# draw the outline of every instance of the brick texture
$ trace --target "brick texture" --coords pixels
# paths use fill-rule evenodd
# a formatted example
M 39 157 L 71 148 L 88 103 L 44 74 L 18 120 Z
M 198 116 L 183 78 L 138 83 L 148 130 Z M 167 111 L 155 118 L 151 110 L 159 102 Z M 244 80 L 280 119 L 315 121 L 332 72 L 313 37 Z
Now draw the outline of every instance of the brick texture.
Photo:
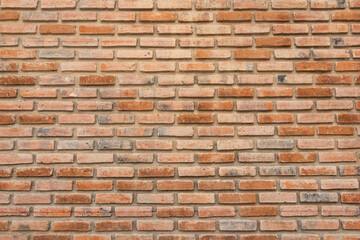
M 0 240 L 360 240 L 359 148 L 360 144 L 360 0 L 0 0 Z

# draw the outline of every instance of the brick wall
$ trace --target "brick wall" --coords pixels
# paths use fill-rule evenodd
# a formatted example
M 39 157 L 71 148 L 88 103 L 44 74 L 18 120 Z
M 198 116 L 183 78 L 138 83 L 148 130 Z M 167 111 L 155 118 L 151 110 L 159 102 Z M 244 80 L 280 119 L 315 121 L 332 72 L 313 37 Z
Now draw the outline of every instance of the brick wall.
M 359 182 L 360 116 L 360 0 L 107 0 L 0 0 L 0 19 L 0 240 L 294 240 L 360 240 Z

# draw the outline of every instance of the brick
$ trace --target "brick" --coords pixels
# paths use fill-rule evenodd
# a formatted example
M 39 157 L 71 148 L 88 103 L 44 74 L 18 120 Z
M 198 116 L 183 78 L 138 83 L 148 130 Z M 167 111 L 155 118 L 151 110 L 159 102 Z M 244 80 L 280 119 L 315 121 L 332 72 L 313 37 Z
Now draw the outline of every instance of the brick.
M 194 158 L 193 154 L 185 153 L 159 153 L 157 154 L 158 162 L 163 163 L 178 163 L 182 162 L 186 163 L 187 162 L 194 162 Z
M 354 132 L 354 128 L 350 126 L 319 126 L 317 129 L 318 134 L 321 135 L 353 135 Z
M 104 47 L 110 47 L 115 46 L 113 47 L 120 46 L 126 46 L 133 47 L 137 45 L 136 38 L 103 38 L 101 41 L 101 45 Z
M 199 217 L 203 218 L 208 217 L 214 217 L 231 216 L 235 216 L 235 208 L 230 206 L 221 206 L 217 207 L 199 207 L 198 209 L 199 213 Z
M 70 47 L 94 47 L 98 46 L 98 42 L 96 38 L 86 37 L 69 37 L 65 38 L 62 38 L 61 42 L 63 46 Z
M 312 127 L 308 127 L 304 126 L 302 127 L 284 126 L 279 126 L 278 128 L 278 132 L 279 136 L 297 136 L 297 135 L 301 136 L 305 135 L 311 136 L 315 134 L 315 129 Z
M 174 72 L 175 70 L 175 64 L 170 62 L 166 63 L 144 63 L 140 64 L 140 71 L 143 72 Z
M 68 25 L 64 24 L 60 25 L 56 24 L 44 24 L 39 26 L 39 32 L 42 34 L 74 34 L 75 32 L 75 26 L 73 25 Z
M 199 163 L 211 163 L 230 162 L 234 162 L 235 158 L 235 155 L 231 153 L 199 153 L 198 155 L 198 159 Z
M 240 153 L 239 152 L 238 157 L 239 162 L 274 162 L 275 160 L 275 155 L 270 153 L 251 153 L 243 154 L 245 153 Z
M 216 20 L 219 22 L 240 22 L 244 21 L 246 22 L 251 21 L 252 17 L 252 16 L 251 12 L 217 12 L 216 15 Z
M 178 169 L 179 175 L 180 177 L 197 176 L 199 177 L 204 176 L 215 176 L 215 170 L 214 168 L 206 167 L 179 167 Z
M 271 58 L 271 51 L 266 49 L 255 50 L 247 49 L 240 49 L 242 50 L 238 50 L 234 51 L 235 57 L 237 59 L 262 59 L 262 60 Z
M 93 175 L 93 169 L 91 168 L 82 168 L 68 167 L 64 167 L 56 170 L 56 176 L 61 177 L 92 177 Z
M 252 220 L 221 220 L 219 223 L 219 227 L 221 231 L 256 231 L 257 227 L 256 221 Z
M 177 10 L 191 9 L 192 7 L 192 1 L 190 0 L 183 1 L 177 0 L 169 1 L 163 0 L 161 0 L 157 2 L 157 8 L 160 9 L 179 9 Z
M 290 123 L 294 122 L 294 117 L 292 114 L 288 114 L 282 113 L 284 114 L 259 114 L 258 117 L 258 122 L 261 123 L 268 123 L 266 124 L 273 123 Z
M 341 196 L 341 202 L 346 203 L 359 203 L 360 201 L 360 195 L 357 193 L 342 193 Z
M 239 183 L 239 189 L 242 190 L 272 190 L 276 189 L 276 182 L 272 180 L 240 180 Z
M 270 32 L 270 26 L 265 24 L 242 24 L 240 25 L 235 25 L 235 26 L 234 30 L 235 34 L 265 34 Z
M 276 104 L 276 109 L 282 111 L 293 111 L 304 110 L 308 110 L 313 109 L 314 103 L 311 101 L 277 101 Z
M 312 2 L 311 0 L 310 8 L 313 9 L 332 9 L 341 8 L 345 8 L 345 2 L 331 1 L 317 0 L 313 0 Z
M 296 175 L 296 167 L 260 167 L 260 175 L 267 176 L 289 176 Z
M 4 207 L 0 208 L 0 215 L 3 216 L 28 216 L 29 212 L 29 208 L 25 207 Z
M 212 22 L 213 20 L 213 14 L 208 12 L 198 12 L 194 13 L 188 12 L 178 12 L 178 21 L 181 22 Z M 182 5 L 181 3 L 182 7 L 186 6 L 186 4 Z
M 233 190 L 235 189 L 235 185 L 234 181 L 228 180 L 215 180 L 211 181 L 203 180 L 199 180 L 198 182 L 198 186 L 199 190 Z
M 232 127 L 199 127 L 198 130 L 198 136 L 202 137 L 207 136 L 234 136 L 234 128 Z
M 281 49 L 277 50 L 274 50 L 274 54 L 275 58 L 280 59 L 306 59 L 310 58 L 310 51 L 306 50 L 290 50 L 286 49 L 282 50 Z
M 117 128 L 117 136 L 152 136 L 153 134 L 153 128 L 129 128 L 131 127 L 127 128 L 126 127 L 124 128 Z
M 243 206 L 239 208 L 240 213 L 239 211 L 240 216 L 246 217 L 257 216 L 276 216 L 277 214 L 277 210 L 275 206 Z
M 71 163 L 75 160 L 74 159 L 72 154 L 61 154 L 54 153 L 56 154 L 47 153 L 49 154 L 44 153 L 42 154 L 38 154 L 36 158 L 36 162 L 39 163 L 45 163 L 49 164 L 54 163 Z
M 217 142 L 217 149 L 220 150 L 238 150 L 247 149 L 251 149 L 254 147 L 253 144 L 252 140 L 221 140 Z
M 260 230 L 265 231 L 294 231 L 298 229 L 297 222 L 294 220 L 261 220 L 260 223 Z
M 79 28 L 79 33 L 82 34 L 91 35 L 96 34 L 111 35 L 115 33 L 115 29 L 114 26 L 102 25 L 80 25 Z
M 305 24 L 274 24 L 272 28 L 273 28 L 273 34 L 284 34 L 288 35 L 293 34 L 307 34 L 309 31 L 309 29 L 307 25 Z M 312 31 L 313 33 L 315 32 L 313 31 Z
M 338 114 L 336 118 L 337 118 L 337 122 L 340 123 L 346 123 L 351 124 L 360 122 L 360 115 L 355 113 L 353 114 Z
M 160 191 L 181 191 L 194 190 L 194 184 L 192 181 L 186 180 L 159 180 L 161 181 L 157 181 L 157 189 Z
M 138 169 L 138 176 L 141 177 L 169 177 L 174 176 L 174 168 L 170 167 L 144 167 Z
M 292 140 L 270 140 L 266 139 L 268 140 L 258 140 L 257 143 L 257 148 L 262 149 L 292 149 L 294 146 L 294 141 Z
M 97 17 L 97 13 L 91 12 L 62 12 L 60 16 L 61 16 L 62 21 L 82 21 L 96 21 Z
M 339 228 L 339 221 L 337 220 L 302 220 L 301 223 L 301 228 L 305 230 L 335 230 Z
M 357 159 L 357 157 L 355 153 L 353 152 L 332 152 L 321 152 L 323 153 L 319 153 L 319 162 L 355 162 Z
M 291 39 L 287 37 L 258 37 L 255 39 L 256 47 L 290 47 L 291 45 Z
M 76 7 L 76 1 L 72 0 L 66 0 L 59 3 L 57 1 L 51 0 L 42 0 L 41 3 L 41 8 L 44 9 L 72 9 Z
M 161 204 L 173 204 L 174 202 L 174 195 L 172 194 L 138 194 L 137 197 L 137 202 L 140 203 Z
M 249 126 L 246 126 L 242 127 L 238 127 L 238 135 L 241 136 L 271 136 L 275 134 L 275 130 L 274 127 L 262 126 L 255 126 L 257 127 Z
M 252 193 L 220 193 L 219 196 L 219 202 L 223 204 L 240 204 L 251 203 L 255 203 L 256 201 L 256 194 Z
M 138 207 L 130 207 L 126 206 L 128 207 L 116 207 L 115 210 L 115 215 L 118 217 L 145 217 L 152 216 L 152 207 L 148 207 L 146 206 L 142 207 L 136 206 Z
M 178 202 L 181 204 L 206 204 L 213 203 L 215 202 L 215 198 L 214 194 L 208 193 L 179 193 L 178 196 Z M 215 226 L 214 227 L 215 229 Z
M 96 221 L 95 224 L 95 231 L 101 232 L 108 231 L 127 231 L 132 230 L 132 228 L 131 221 L 125 220 L 121 221 L 117 221 L 113 220 L 111 221 Z
M 231 97 L 253 97 L 254 95 L 254 89 L 252 88 L 242 87 L 244 88 L 219 88 L 218 91 L 218 95 L 221 99 L 221 97 L 227 98 L 226 97 L 230 98 Z
M 246 2 L 244 2 L 240 0 L 235 0 L 234 3 L 234 9 L 256 9 L 263 10 L 268 9 L 268 1 L 266 0 L 257 0 Z
M 296 203 L 297 199 L 296 193 L 291 193 L 281 192 L 275 193 L 271 192 L 273 193 L 260 193 L 259 196 L 259 201 L 262 203 Z
M 295 45 L 298 47 L 325 47 L 330 46 L 330 38 L 328 37 L 296 37 L 295 40 Z
M 325 180 L 321 180 L 321 189 L 355 189 L 359 188 L 359 183 L 357 179 L 345 179 L 340 181 L 335 179 L 323 179 Z
M 333 149 L 335 146 L 335 144 L 333 140 L 329 139 L 330 140 L 322 139 L 299 139 L 297 144 L 299 149 Z
M 317 25 L 313 25 L 311 29 L 313 34 L 321 34 L 338 33 L 347 33 L 349 30 L 347 25 L 343 24 L 330 24 L 332 25 L 326 24 L 315 24 Z
M 333 110 L 340 109 L 352 109 L 353 107 L 353 103 L 350 101 L 333 101 L 329 100 L 331 101 L 317 101 L 317 109 L 322 110 L 328 110 L 335 109 Z
M 229 9 L 230 7 L 230 1 L 226 0 L 212 0 L 208 1 L 204 0 L 196 0 L 195 4 L 195 8 L 198 9 L 202 10 L 205 9 Z
M 171 12 L 160 12 L 156 13 L 148 12 L 144 12 L 139 14 L 139 18 L 140 22 L 149 22 L 153 21 L 160 22 L 171 22 L 175 21 L 175 13 Z
M 154 27 L 151 25 L 118 25 L 118 34 L 153 34 L 154 32 Z
M 335 21 L 358 21 L 360 18 L 360 14 L 358 12 L 354 11 L 335 11 L 332 16 L 332 20 Z
M 288 12 L 255 12 L 255 21 L 258 22 L 266 22 L 264 21 L 273 22 L 286 22 L 290 21 L 290 13 Z
M 306 9 L 308 4 L 306 0 L 293 0 L 289 1 L 281 0 L 273 0 L 271 5 L 273 9 Z
M 302 62 L 296 64 L 296 70 L 300 72 L 306 71 L 305 72 L 311 71 L 309 72 L 316 71 L 323 72 L 327 72 L 332 70 L 332 63 L 328 62 Z
M 359 64 L 356 62 L 338 62 L 337 64 L 336 62 L 335 70 L 340 72 L 347 71 L 358 71 L 360 68 L 360 64 Z
M 148 220 L 138 220 L 136 225 L 138 230 L 141 231 L 172 231 L 174 228 L 174 221 L 172 220 L 158 220 L 154 221 Z
M 325 12 L 320 12 L 316 11 L 318 12 L 294 12 L 294 21 L 329 21 L 329 13 Z
M 95 202 L 97 203 L 104 204 L 116 203 L 117 204 L 124 204 L 131 203 L 133 200 L 132 194 L 128 194 L 116 193 L 115 194 L 109 193 L 102 193 L 100 194 L 96 194 Z
M 33 9 L 37 7 L 37 1 L 35 0 L 19 0 L 13 1 L 9 0 L 5 0 L 1 2 L 1 8 L 20 8 L 29 9 Z
M 47 231 L 49 228 L 49 222 L 47 221 L 26 221 L 14 220 L 13 222 L 12 220 L 11 230 L 16 231 L 22 231 L 25 229 L 29 231 Z
M 1 125 L 8 124 L 13 124 L 15 123 L 15 119 L 14 115 L 0 115 L 0 121 Z
M 325 166 L 321 167 L 320 166 L 318 167 L 300 167 L 299 169 L 300 175 L 316 175 L 314 176 L 321 175 L 336 175 L 337 173 L 337 171 L 335 167 L 330 167 Z
M 3 63 L 0 65 L 1 69 L 1 72 L 17 72 L 18 70 L 18 65 L 15 63 L 11 62 L 9 63 Z
M 118 1 L 118 8 L 121 9 L 153 9 L 154 5 L 153 1 L 151 0 L 137 0 L 129 2 L 130 1 L 125 0 L 122 0 Z
M 219 47 L 241 47 L 252 46 L 252 38 L 250 37 L 220 37 L 217 39 L 217 43 Z

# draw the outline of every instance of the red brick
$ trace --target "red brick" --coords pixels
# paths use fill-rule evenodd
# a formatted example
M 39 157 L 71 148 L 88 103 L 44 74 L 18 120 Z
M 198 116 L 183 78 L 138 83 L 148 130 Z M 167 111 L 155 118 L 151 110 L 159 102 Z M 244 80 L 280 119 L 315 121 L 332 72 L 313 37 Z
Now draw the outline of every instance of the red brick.
M 252 16 L 251 12 L 217 12 L 216 14 L 216 18 L 218 22 L 234 22 L 251 21 L 252 17 Z
M 62 25 L 56 24 L 44 24 L 39 26 L 39 32 L 42 34 L 75 34 L 75 27 L 74 25 L 70 25 L 60 24 Z
M 178 224 L 179 230 L 182 231 L 215 231 L 216 225 L 215 227 L 216 222 L 212 220 L 180 220 Z
M 275 206 L 245 206 L 239 208 L 240 213 L 239 211 L 240 216 L 244 217 L 261 216 L 276 216 L 277 214 L 277 210 Z
M 257 37 L 255 40 L 256 46 L 259 47 L 287 47 L 291 46 L 291 39 L 287 37 Z
M 81 34 L 85 34 L 89 35 L 98 34 L 111 35 L 115 33 L 115 29 L 114 26 L 108 25 L 80 25 L 79 28 L 79 33 Z
M 255 12 L 255 21 L 260 22 L 266 22 L 264 21 L 271 22 L 289 22 L 291 17 L 289 12 Z
M 239 189 L 244 190 L 271 190 L 276 189 L 276 182 L 271 180 L 240 180 L 239 183 Z
M 209 0 L 211 1 L 205 0 L 196 0 L 195 4 L 195 8 L 198 9 L 202 10 L 205 9 L 229 9 L 230 7 L 230 2 L 225 0 Z
M 332 63 L 328 62 L 302 62 L 296 64 L 296 70 L 300 72 L 305 71 L 317 71 L 324 72 L 331 71 L 332 69 Z
M 265 231 L 293 231 L 297 230 L 297 222 L 294 220 L 261 220 L 260 223 L 260 230 Z
M 219 202 L 222 204 L 238 204 L 251 203 L 255 203 L 256 201 L 256 194 L 252 193 L 220 193 L 219 196 Z
M 132 230 L 132 222 L 128 220 L 119 221 L 111 220 L 107 221 L 103 220 L 105 221 L 96 221 L 95 224 L 95 231 L 99 232 L 110 231 L 127 231 Z
M 174 228 L 174 221 L 172 220 L 155 220 L 157 221 L 149 220 L 138 220 L 136 225 L 138 231 L 172 231 Z
M 359 71 L 360 67 L 360 63 L 354 62 L 339 62 L 337 63 L 336 64 L 336 68 L 335 66 L 336 71 L 342 72 L 345 71 Z
M 121 204 L 125 204 L 132 203 L 133 199 L 132 194 L 128 194 L 116 193 L 115 194 L 109 193 L 102 193 L 100 194 L 96 194 L 95 202 L 99 204 L 108 204 L 112 203 Z M 116 188 L 119 190 L 122 190 L 120 189 Z
M 301 228 L 305 230 L 335 230 L 339 228 L 339 224 L 340 225 L 338 220 L 302 220 L 301 223 Z
M 271 57 L 271 51 L 266 49 L 253 50 L 251 49 L 242 49 L 234 51 L 235 57 L 237 59 L 263 59 L 261 60 L 270 59 Z

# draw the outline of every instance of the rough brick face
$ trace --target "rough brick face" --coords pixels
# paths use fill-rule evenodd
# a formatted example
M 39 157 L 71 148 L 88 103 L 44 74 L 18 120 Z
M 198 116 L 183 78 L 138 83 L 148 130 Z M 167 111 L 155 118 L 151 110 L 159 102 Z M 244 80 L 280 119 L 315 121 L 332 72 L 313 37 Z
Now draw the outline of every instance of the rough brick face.
M 338 240 L 360 240 L 360 163 L 360 0 L 0 0 L 0 240 Z

